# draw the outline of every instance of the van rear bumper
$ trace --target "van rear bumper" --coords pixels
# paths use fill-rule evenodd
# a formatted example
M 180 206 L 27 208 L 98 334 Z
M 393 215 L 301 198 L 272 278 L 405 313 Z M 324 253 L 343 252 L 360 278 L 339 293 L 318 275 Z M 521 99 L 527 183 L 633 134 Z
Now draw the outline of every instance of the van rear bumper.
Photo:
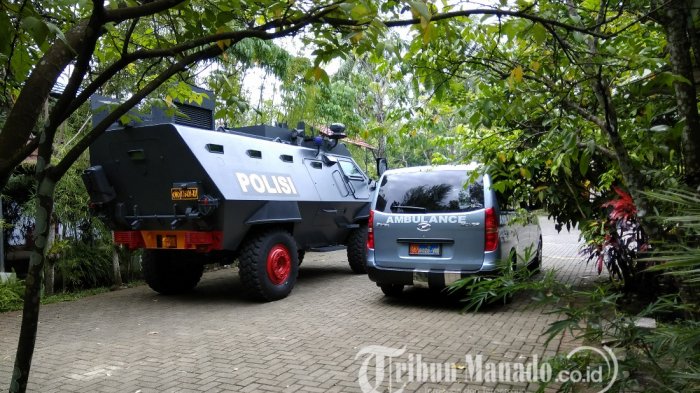
M 408 285 L 420 287 L 439 288 L 443 288 L 460 279 L 473 276 L 494 277 L 499 274 L 498 270 L 486 271 L 481 270 L 473 271 L 449 270 L 428 270 L 389 268 L 378 267 L 370 262 L 366 267 L 368 277 L 379 285 L 388 284 Z

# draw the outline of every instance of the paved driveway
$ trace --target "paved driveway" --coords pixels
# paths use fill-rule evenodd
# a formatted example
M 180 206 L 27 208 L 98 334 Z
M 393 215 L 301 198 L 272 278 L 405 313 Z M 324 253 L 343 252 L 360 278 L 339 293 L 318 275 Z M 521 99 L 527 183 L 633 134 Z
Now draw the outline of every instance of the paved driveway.
M 297 285 L 289 298 L 268 304 L 251 303 L 243 296 L 237 275 L 232 268 L 207 273 L 195 291 L 187 296 L 169 297 L 160 296 L 144 286 L 100 295 L 73 302 L 43 306 L 38 340 L 29 387 L 30 391 L 101 392 L 256 392 L 260 391 L 359 392 L 358 373 L 366 369 L 370 388 L 383 380 L 377 391 L 395 391 L 405 382 L 410 382 L 403 391 L 438 392 L 512 391 L 533 390 L 536 386 L 523 384 L 510 385 L 464 381 L 465 355 L 482 355 L 484 362 L 511 360 L 522 362 L 553 354 L 559 344 L 556 340 L 545 346 L 542 333 L 555 318 L 528 306 L 528 299 L 517 299 L 511 304 L 476 313 L 460 314 L 458 304 L 451 304 L 425 290 L 408 290 L 400 300 L 386 299 L 379 289 L 364 276 L 351 275 L 343 250 L 326 253 L 309 253 L 301 268 Z M 556 234 L 551 223 L 544 222 L 544 269 L 559 267 L 559 279 L 572 282 L 592 278 L 590 270 L 577 255 L 577 234 Z M 9 384 L 21 313 L 0 314 L 0 386 Z M 378 375 L 374 366 L 379 356 L 372 356 L 378 349 L 377 345 L 404 351 L 393 359 L 415 369 L 409 379 L 408 369 L 390 388 L 387 375 Z M 430 363 L 446 364 L 450 370 L 434 383 L 418 370 Z M 449 372 L 458 373 L 454 382 L 449 377 Z

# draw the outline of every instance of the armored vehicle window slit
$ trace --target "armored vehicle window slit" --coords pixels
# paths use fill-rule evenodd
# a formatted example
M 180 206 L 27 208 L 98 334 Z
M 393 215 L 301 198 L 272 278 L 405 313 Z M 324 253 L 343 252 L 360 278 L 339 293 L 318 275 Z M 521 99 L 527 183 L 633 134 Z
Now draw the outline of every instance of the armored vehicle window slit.
M 223 145 L 213 144 L 206 144 L 206 148 L 210 153 L 214 153 L 223 154 L 224 152 L 224 147 Z
M 289 155 L 283 155 L 285 154 L 281 155 L 280 154 L 280 159 L 284 162 L 293 163 L 293 156 Z
M 262 157 L 262 152 L 258 150 L 253 150 L 251 149 L 246 151 L 247 155 L 252 158 L 261 159 Z
M 134 161 L 143 161 L 147 158 L 146 157 L 144 149 L 136 149 L 132 150 L 129 150 L 127 153 L 130 159 Z
M 315 162 L 311 162 L 311 167 L 317 169 L 322 169 L 322 164 L 323 163 L 314 161 Z

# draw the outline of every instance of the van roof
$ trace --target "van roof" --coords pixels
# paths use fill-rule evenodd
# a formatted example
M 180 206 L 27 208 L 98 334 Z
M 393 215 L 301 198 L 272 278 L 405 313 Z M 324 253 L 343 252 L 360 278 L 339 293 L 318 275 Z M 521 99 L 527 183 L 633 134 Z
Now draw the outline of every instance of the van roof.
M 484 166 L 480 163 L 473 162 L 468 164 L 448 165 L 437 165 L 417 166 L 400 168 L 390 169 L 384 172 L 388 174 L 401 173 L 428 172 L 435 171 L 458 170 L 462 170 L 466 172 L 473 171 L 481 168 Z

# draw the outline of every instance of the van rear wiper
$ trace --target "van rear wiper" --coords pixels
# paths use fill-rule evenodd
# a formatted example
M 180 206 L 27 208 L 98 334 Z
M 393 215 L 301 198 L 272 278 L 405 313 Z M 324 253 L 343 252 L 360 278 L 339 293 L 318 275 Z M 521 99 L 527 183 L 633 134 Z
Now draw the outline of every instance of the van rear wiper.
M 427 208 L 415 206 L 397 205 L 395 206 L 391 206 L 391 210 L 408 210 L 422 212 L 426 212 Z

